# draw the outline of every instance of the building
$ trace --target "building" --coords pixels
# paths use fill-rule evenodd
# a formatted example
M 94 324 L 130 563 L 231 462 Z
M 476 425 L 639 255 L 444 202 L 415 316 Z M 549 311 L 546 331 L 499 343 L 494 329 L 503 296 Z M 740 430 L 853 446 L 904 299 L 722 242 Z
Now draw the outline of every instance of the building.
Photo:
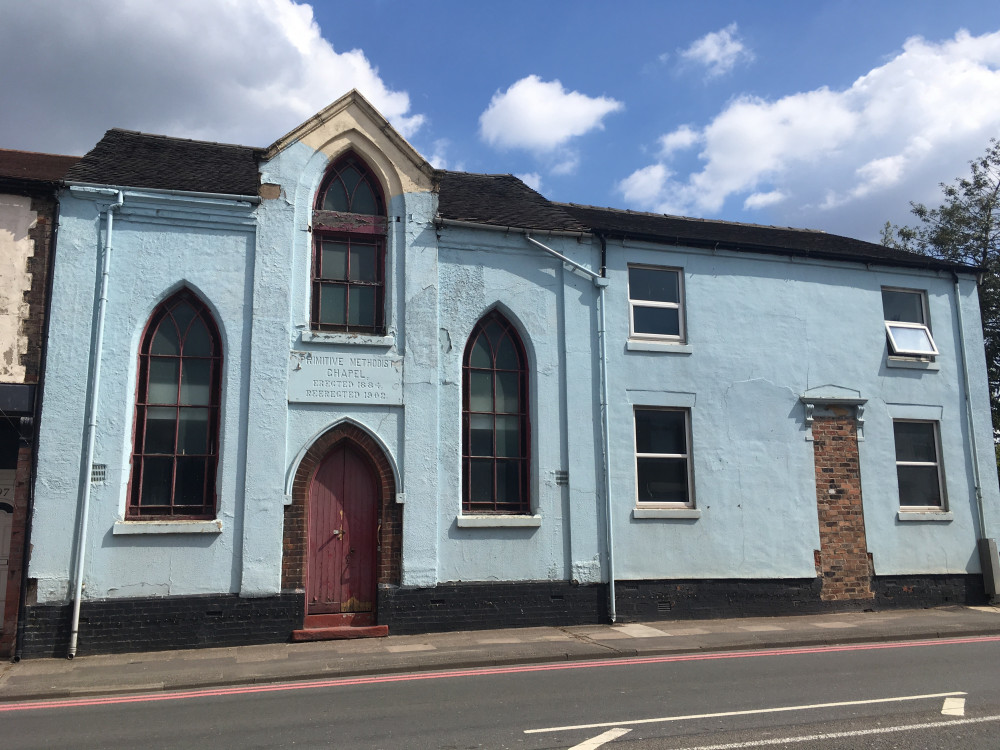
M 680 218 L 553 203 L 511 176 L 436 171 L 354 91 L 267 148 L 257 149 L 112 130 L 67 175 L 63 189 L 41 428 L 25 653 L 49 654 L 215 645 L 433 630 L 983 601 L 991 592 L 999 498 L 974 269 L 819 232 Z
M 42 372 L 52 239 L 57 213 L 56 191 L 63 175 L 79 158 L 0 149 L 0 657 L 12 656 L 20 609 L 31 493 L 37 399 L 36 394 Z

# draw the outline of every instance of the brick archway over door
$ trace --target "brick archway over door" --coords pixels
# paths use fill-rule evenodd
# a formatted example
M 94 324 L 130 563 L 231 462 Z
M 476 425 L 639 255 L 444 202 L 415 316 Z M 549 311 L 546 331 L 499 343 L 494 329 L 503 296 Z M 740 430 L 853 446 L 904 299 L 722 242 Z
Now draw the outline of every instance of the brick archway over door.
M 325 456 L 340 443 L 347 440 L 370 462 L 375 471 L 378 482 L 378 548 L 376 552 L 377 584 L 399 584 L 401 579 L 402 506 L 395 502 L 396 488 L 392 468 L 381 447 L 367 432 L 353 424 L 341 424 L 330 429 L 314 442 L 303 458 L 295 474 L 292 491 L 292 503 L 285 507 L 284 516 L 282 578 L 282 590 L 304 592 L 308 550 L 308 493 L 314 474 Z

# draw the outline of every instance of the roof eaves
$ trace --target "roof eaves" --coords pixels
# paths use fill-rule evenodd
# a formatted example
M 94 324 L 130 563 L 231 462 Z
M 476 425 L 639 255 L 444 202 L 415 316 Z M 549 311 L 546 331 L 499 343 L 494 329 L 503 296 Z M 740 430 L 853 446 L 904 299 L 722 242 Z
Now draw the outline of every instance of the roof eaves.
M 928 270 L 950 270 L 977 273 L 983 272 L 984 268 L 926 256 L 920 256 L 912 258 L 893 256 L 883 256 L 815 249 L 796 248 L 750 243 L 707 239 L 676 235 L 671 236 L 592 227 L 591 230 L 607 238 L 628 239 L 645 242 L 740 252 L 748 252 L 844 262 L 852 262 L 868 265 L 879 265 L 900 266 Z

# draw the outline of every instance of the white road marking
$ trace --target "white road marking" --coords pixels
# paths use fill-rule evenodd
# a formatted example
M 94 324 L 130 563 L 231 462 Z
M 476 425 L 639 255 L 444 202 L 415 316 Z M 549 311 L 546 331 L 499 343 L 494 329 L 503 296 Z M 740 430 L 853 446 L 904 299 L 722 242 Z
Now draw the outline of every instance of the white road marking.
M 814 622 L 812 625 L 819 628 L 834 629 L 843 629 L 856 627 L 857 624 L 845 622 Z
M 413 644 L 409 645 L 392 645 L 386 646 L 386 650 L 392 653 L 414 652 L 423 651 L 436 650 L 435 646 L 428 644 Z
M 926 729 L 932 729 L 996 721 L 1000 721 L 1000 715 L 995 715 L 974 718 L 887 727 L 882 727 L 865 730 L 857 730 L 781 738 L 693 747 L 686 750 L 742 750 L 746 748 L 750 748 L 825 740 L 839 739 Z
M 569 748 L 569 750 L 594 750 L 608 742 L 618 738 L 631 731 L 630 729 L 619 728 L 615 728 L 601 734 L 584 742 Z
M 607 727 L 617 727 L 700 719 L 775 713 L 852 706 L 902 702 L 968 695 L 964 692 L 954 691 L 941 693 L 863 700 L 847 701 L 756 709 L 665 717 L 564 726 L 524 730 L 526 734 L 602 728 Z
M 960 698 L 950 697 L 945 699 L 941 712 L 943 715 L 960 716 L 965 716 L 965 698 Z

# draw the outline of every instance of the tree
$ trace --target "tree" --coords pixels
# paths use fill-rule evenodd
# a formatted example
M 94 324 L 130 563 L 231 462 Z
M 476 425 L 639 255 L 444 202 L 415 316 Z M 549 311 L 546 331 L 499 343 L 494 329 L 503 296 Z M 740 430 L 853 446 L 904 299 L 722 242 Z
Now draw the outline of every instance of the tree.
M 882 232 L 883 245 L 922 253 L 934 257 L 975 265 L 984 269 L 979 285 L 980 304 L 983 328 L 994 434 L 1000 437 L 1000 141 L 992 139 L 984 155 L 970 162 L 970 176 L 958 179 L 952 184 L 941 183 L 944 201 L 938 208 L 929 208 L 923 204 L 911 203 L 911 211 L 921 222 L 915 226 L 898 226 L 887 222 Z

